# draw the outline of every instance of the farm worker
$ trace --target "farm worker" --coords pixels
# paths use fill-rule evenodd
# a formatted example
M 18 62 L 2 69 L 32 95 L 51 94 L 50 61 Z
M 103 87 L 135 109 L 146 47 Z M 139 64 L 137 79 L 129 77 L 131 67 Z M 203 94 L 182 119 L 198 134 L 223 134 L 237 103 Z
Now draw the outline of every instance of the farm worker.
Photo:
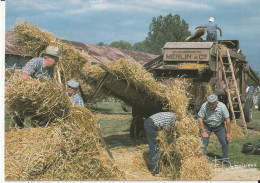
M 57 63 L 60 57 L 59 48 L 52 46 L 48 46 L 46 49 L 44 56 L 44 58 L 41 57 L 32 59 L 28 62 L 26 64 L 23 68 L 22 75 L 21 73 L 21 78 L 26 79 L 34 78 L 40 81 L 43 81 L 44 78 L 51 79 L 53 76 L 54 67 Z M 13 117 L 13 119 L 17 125 L 20 129 L 24 127 L 24 117 L 21 115 L 19 116 L 15 114 Z
M 78 82 L 74 80 L 70 80 L 69 82 L 68 80 L 67 86 L 67 90 L 66 94 L 70 97 L 74 104 L 84 106 L 84 104 L 83 100 L 79 94 L 77 94 L 77 93 L 79 86 L 79 82 Z
M 59 50 L 60 49 L 54 46 L 48 46 L 46 50 L 43 58 L 41 57 L 31 59 L 30 61 L 26 63 L 27 64 L 23 67 L 23 71 L 21 77 L 25 79 L 33 78 L 38 80 L 41 81 L 45 78 L 50 79 L 53 77 L 54 67 L 58 62 L 60 55 Z
M 160 112 L 155 114 L 154 114 L 148 118 L 144 121 L 144 127 L 146 134 L 149 147 L 151 163 L 152 167 L 152 171 L 153 175 L 158 174 L 159 172 L 159 161 L 158 163 L 159 150 L 158 143 L 156 139 L 158 135 L 158 131 L 161 130 L 170 130 L 172 126 L 173 127 L 174 127 L 176 123 L 176 115 L 170 112 Z
M 254 86 L 252 85 L 250 85 L 250 86 L 247 93 L 249 94 L 253 94 L 254 90 Z
M 219 28 L 217 24 L 214 24 L 214 18 L 212 17 L 209 18 L 209 23 L 208 23 L 203 26 L 199 26 L 194 29 L 202 28 L 206 28 L 207 30 L 207 35 L 206 40 L 212 42 L 216 42 L 217 40 L 217 28 L 220 32 L 220 36 L 222 37 L 222 29 L 220 27 Z
M 255 88 L 253 94 L 253 100 L 254 108 L 257 103 L 258 99 L 258 95 L 259 91 L 258 93 L 258 88 Z
M 230 116 L 228 111 L 226 105 L 219 101 L 217 95 L 213 94 L 207 97 L 207 102 L 203 103 L 198 114 L 199 117 L 198 120 L 200 124 L 201 128 L 202 136 L 203 148 L 203 152 L 206 156 L 206 151 L 210 136 L 213 131 L 217 137 L 218 137 L 219 141 L 222 146 L 222 163 L 225 164 L 229 165 L 228 156 L 228 142 L 231 138 L 230 133 L 230 127 L 231 125 L 230 120 Z M 225 120 L 227 125 L 227 129 L 225 128 L 224 122 Z

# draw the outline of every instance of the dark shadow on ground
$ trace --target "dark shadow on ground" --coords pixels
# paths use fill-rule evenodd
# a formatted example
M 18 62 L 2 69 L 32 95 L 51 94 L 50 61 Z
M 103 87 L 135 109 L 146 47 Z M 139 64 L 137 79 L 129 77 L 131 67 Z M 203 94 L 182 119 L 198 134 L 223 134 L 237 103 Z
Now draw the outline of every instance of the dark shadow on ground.
M 207 156 L 215 159 L 215 158 L 218 159 L 222 159 L 222 156 L 212 153 L 207 153 Z
M 133 139 L 131 139 L 129 134 L 119 134 L 117 135 L 112 135 L 104 137 L 104 139 L 106 143 L 109 148 L 119 147 L 128 147 L 135 146 L 143 144 L 147 144 L 147 142 L 146 137 L 141 137 Z

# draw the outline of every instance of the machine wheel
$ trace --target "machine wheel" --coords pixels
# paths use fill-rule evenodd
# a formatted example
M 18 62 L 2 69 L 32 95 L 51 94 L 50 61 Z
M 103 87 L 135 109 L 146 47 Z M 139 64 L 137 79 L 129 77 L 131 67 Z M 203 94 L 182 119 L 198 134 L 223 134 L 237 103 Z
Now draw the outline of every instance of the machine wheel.
M 247 95 L 246 102 L 244 108 L 244 114 L 246 122 L 250 122 L 252 121 L 253 113 L 253 98 L 252 94 L 248 94 L 250 95 Z

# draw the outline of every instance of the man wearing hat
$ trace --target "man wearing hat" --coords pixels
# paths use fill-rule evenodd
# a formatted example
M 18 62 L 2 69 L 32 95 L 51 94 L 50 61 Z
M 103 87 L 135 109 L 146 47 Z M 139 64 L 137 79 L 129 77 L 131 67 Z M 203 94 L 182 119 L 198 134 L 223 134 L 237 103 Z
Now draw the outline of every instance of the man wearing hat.
M 217 28 L 220 32 L 220 36 L 222 37 L 222 29 L 220 27 L 219 28 L 217 24 L 214 24 L 214 18 L 212 17 L 209 18 L 209 23 L 204 25 L 205 26 L 199 26 L 194 29 L 202 28 L 206 28 L 207 30 L 207 35 L 206 40 L 212 42 L 216 42 L 217 40 Z
M 67 91 L 66 93 L 71 99 L 75 105 L 85 106 L 84 105 L 84 104 L 83 100 L 79 94 L 77 94 L 77 91 L 79 87 L 79 82 L 78 82 L 74 80 L 69 80 L 71 81 L 68 81 L 67 87 Z
M 23 71 L 21 77 L 25 79 L 33 78 L 38 80 L 41 81 L 45 78 L 50 79 L 53 77 L 54 67 L 57 63 L 59 59 L 60 54 L 59 52 L 59 48 L 58 48 L 54 46 L 48 46 L 45 52 L 44 58 L 40 57 L 31 59 L 30 61 L 26 63 L 27 64 L 23 67 Z
M 60 54 L 59 52 L 59 48 L 52 46 L 48 46 L 46 49 L 45 53 L 44 58 L 40 57 L 31 59 L 30 61 L 26 63 L 26 64 L 23 68 L 22 75 L 21 73 L 21 78 L 26 79 L 34 78 L 40 81 L 42 81 L 45 79 L 50 79 L 53 77 L 54 67 L 57 63 L 59 59 Z M 19 116 L 15 114 L 13 117 L 13 118 L 19 129 L 24 128 L 24 119 L 23 115 L 20 114 Z
M 219 101 L 217 95 L 213 94 L 214 95 L 209 95 L 207 98 L 207 102 L 206 102 L 202 105 L 200 110 L 198 114 L 199 118 L 198 119 L 199 122 L 201 127 L 203 146 L 203 153 L 206 154 L 207 144 L 208 146 L 210 136 L 213 131 L 217 137 L 218 137 L 219 141 L 222 146 L 222 162 L 224 163 L 228 163 L 228 142 L 231 138 L 230 133 L 230 118 L 229 113 L 225 104 Z M 225 128 L 224 122 L 225 120 L 227 125 L 227 129 Z

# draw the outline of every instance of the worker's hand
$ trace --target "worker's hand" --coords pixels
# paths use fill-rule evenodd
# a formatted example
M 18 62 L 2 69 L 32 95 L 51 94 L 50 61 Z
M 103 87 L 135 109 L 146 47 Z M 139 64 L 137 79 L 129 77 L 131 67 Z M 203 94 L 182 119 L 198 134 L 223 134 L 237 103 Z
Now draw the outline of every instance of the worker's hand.
M 204 138 L 207 138 L 208 136 L 207 132 L 205 130 L 202 134 L 203 139 Z
M 171 126 L 169 125 L 165 127 L 165 131 L 167 131 L 167 132 L 171 130 Z
M 227 133 L 226 136 L 227 141 L 231 140 L 231 137 L 229 133 Z

